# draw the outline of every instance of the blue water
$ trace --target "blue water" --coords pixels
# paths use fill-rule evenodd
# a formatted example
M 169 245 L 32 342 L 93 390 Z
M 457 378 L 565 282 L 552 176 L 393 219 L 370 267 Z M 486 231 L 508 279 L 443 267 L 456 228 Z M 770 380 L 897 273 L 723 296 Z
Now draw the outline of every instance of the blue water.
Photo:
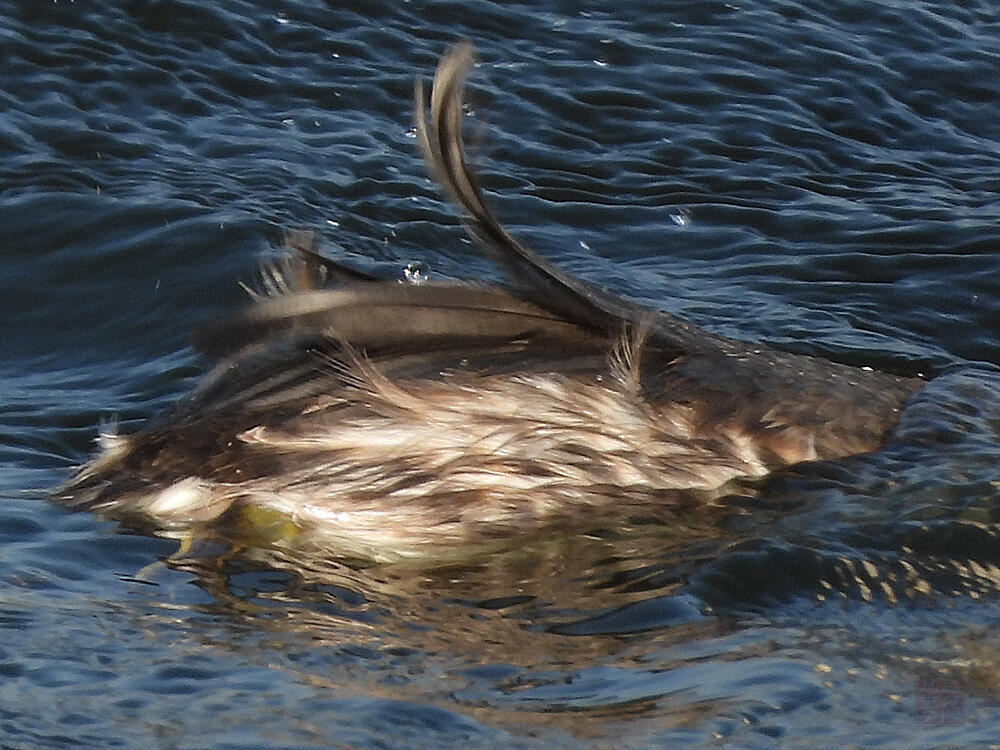
M 985 747 L 1000 734 L 1000 369 L 1000 6 L 991 0 L 953 2 L 813 0 L 645 3 L 258 2 L 173 0 L 0 2 L 0 748 L 626 747 Z M 515 550 L 449 565 L 371 567 L 269 548 L 179 550 L 176 542 L 130 533 L 88 514 L 66 514 L 43 495 L 89 455 L 101 423 L 127 432 L 189 390 L 206 365 L 187 344 L 193 327 L 245 301 L 241 288 L 287 228 L 314 228 L 331 257 L 390 275 L 419 259 L 438 277 L 499 279 L 496 268 L 470 252 L 455 217 L 422 171 L 411 128 L 411 85 L 459 37 L 476 43 L 481 62 L 471 81 L 469 136 L 491 200 L 517 236 L 588 280 L 729 335 L 900 372 L 945 373 L 917 398 L 885 451 L 839 463 L 799 467 L 750 497 L 689 519 L 648 519 L 523 541 Z M 954 680 L 962 711 L 928 723 L 917 679 L 929 674 Z

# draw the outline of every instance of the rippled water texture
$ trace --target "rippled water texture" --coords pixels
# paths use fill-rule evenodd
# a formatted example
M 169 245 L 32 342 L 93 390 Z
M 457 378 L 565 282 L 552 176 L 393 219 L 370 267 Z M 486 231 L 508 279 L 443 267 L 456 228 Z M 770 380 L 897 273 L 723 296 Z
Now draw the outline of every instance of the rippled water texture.
M 0 342 L 0 746 L 5 748 L 622 747 L 980 747 L 1000 737 L 997 609 L 1000 563 L 1000 248 L 1000 6 L 991 0 L 939 3 L 830 0 L 587 4 L 383 3 L 0 0 Z M 299 554 L 252 538 L 240 551 L 205 541 L 183 551 L 172 541 L 132 534 L 89 515 L 63 513 L 38 490 L 53 486 L 90 453 L 102 422 L 126 432 L 188 390 L 205 365 L 187 345 L 192 327 L 244 301 L 241 288 L 288 227 L 318 229 L 325 253 L 361 268 L 392 274 L 419 260 L 440 277 L 498 279 L 496 268 L 471 253 L 458 223 L 423 173 L 410 128 L 412 82 L 458 37 L 478 45 L 468 127 L 484 184 L 515 233 L 577 274 L 719 332 L 899 372 L 945 373 L 917 397 L 885 451 L 834 464 L 803 466 L 766 484 L 757 498 L 734 498 L 702 513 L 622 519 L 516 541 L 509 549 L 428 565 L 367 566 L 329 555 Z

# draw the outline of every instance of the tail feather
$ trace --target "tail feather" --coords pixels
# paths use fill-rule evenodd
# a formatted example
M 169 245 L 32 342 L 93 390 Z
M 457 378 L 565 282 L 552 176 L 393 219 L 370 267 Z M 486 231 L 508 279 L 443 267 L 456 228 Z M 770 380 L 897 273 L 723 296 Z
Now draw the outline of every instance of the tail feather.
M 415 89 L 415 121 L 417 138 L 429 171 L 462 211 L 470 234 L 492 256 L 502 263 L 517 283 L 532 294 L 532 300 L 564 318 L 606 333 L 619 331 L 623 319 L 633 317 L 635 307 L 620 299 L 596 289 L 574 277 L 515 240 L 503 227 L 485 202 L 477 178 L 465 159 L 462 123 L 465 80 L 474 60 L 473 45 L 465 43 L 451 48 L 443 57 L 436 71 L 431 93 L 429 120 L 422 80 L 418 80 Z
M 463 143 L 462 114 L 465 80 L 475 58 L 472 44 L 462 43 L 447 51 L 437 68 L 431 92 L 429 118 L 423 84 L 418 78 L 415 89 L 415 123 L 418 142 L 430 173 L 462 211 L 470 235 L 492 257 L 500 262 L 532 302 L 567 320 L 611 336 L 619 334 L 625 324 L 649 326 L 652 337 L 662 346 L 680 353 L 709 345 L 712 337 L 664 314 L 651 314 L 649 309 L 599 289 L 572 275 L 519 242 L 509 234 L 486 204 L 476 175 L 467 162 Z

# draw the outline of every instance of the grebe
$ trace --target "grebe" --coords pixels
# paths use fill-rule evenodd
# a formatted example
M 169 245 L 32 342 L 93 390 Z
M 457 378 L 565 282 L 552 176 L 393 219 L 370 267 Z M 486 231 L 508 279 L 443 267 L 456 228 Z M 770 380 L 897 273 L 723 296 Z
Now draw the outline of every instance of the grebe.
M 65 504 L 170 533 L 186 533 L 235 514 L 280 520 L 293 536 L 374 554 L 406 554 L 438 542 L 461 543 L 632 503 L 651 507 L 683 497 L 712 497 L 733 480 L 757 478 L 796 463 L 872 451 L 881 445 L 907 399 L 924 382 L 715 336 L 691 324 L 598 290 L 512 239 L 485 204 L 475 175 L 466 162 L 462 138 L 464 80 L 473 60 L 472 47 L 463 43 L 444 54 L 434 78 L 428 112 L 421 82 L 415 87 L 416 132 L 428 169 L 464 214 L 469 234 L 511 274 L 511 287 L 449 282 L 410 284 L 379 280 L 318 255 L 307 235 L 290 234 L 288 255 L 268 270 L 266 288 L 247 309 L 196 333 L 195 346 L 219 362 L 195 392 L 134 436 L 104 436 L 103 451 L 57 493 Z

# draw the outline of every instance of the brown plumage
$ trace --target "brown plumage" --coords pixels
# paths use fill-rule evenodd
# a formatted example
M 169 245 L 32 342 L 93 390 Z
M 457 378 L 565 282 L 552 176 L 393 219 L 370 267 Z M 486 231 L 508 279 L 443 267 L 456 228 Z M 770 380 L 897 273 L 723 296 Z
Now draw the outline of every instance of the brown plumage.
M 417 134 L 429 170 L 459 207 L 476 242 L 509 271 L 511 288 L 459 283 L 402 284 L 373 278 L 316 254 L 309 235 L 290 235 L 288 257 L 268 271 L 263 292 L 248 309 L 198 332 L 195 345 L 220 361 L 194 394 L 132 437 L 104 437 L 105 450 L 58 493 L 66 504 L 170 531 L 185 531 L 233 513 L 279 518 L 296 537 L 378 557 L 412 553 L 430 544 L 480 539 L 620 505 L 650 506 L 675 500 L 711 497 L 732 480 L 756 477 L 800 461 L 837 458 L 878 448 L 906 400 L 923 382 L 718 337 L 673 317 L 597 290 L 513 240 L 486 205 L 462 146 L 462 97 L 473 50 L 463 44 L 445 54 L 434 79 L 428 119 L 422 85 L 416 86 Z

